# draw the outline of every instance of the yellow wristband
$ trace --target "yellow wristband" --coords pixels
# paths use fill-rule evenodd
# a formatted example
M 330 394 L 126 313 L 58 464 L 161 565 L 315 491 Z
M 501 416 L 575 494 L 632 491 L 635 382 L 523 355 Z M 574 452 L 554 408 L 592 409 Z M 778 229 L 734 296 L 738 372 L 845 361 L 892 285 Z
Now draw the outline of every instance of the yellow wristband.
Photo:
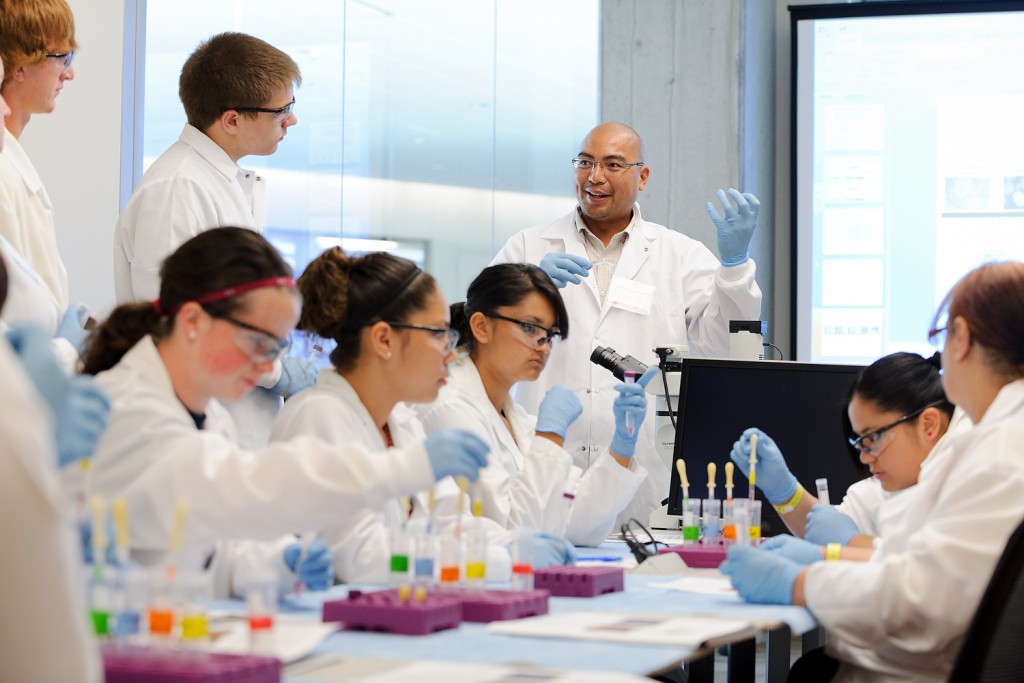
M 830 543 L 826 545 L 825 560 L 828 561 L 835 561 L 840 559 L 840 554 L 842 549 L 842 545 L 838 543 Z
M 785 503 L 778 505 L 772 505 L 780 514 L 787 514 L 794 511 L 801 500 L 805 491 L 802 486 L 798 484 L 796 491 L 790 499 Z

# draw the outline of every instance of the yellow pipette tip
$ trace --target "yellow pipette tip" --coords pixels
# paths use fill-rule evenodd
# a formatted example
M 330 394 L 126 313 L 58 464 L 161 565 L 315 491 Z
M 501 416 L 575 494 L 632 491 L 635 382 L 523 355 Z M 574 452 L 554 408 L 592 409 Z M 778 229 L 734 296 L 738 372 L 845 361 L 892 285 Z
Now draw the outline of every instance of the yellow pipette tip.
M 426 587 L 422 585 L 417 585 L 414 591 L 414 600 L 421 603 L 426 601 L 427 593 Z
M 183 539 L 185 524 L 188 513 L 188 503 L 183 500 L 179 500 L 175 506 L 174 521 L 170 540 L 169 549 L 171 554 L 176 554 L 180 549 Z
M 472 512 L 474 517 L 482 517 L 482 501 L 478 499 L 473 501 L 472 506 Z
M 411 593 L 411 588 L 409 584 L 402 584 L 398 589 L 398 597 L 401 602 L 406 602 L 409 600 Z
M 685 462 L 682 458 L 676 461 L 676 468 L 679 475 L 680 481 L 680 486 L 684 488 L 688 488 L 689 484 L 686 472 Z
M 128 548 L 129 544 L 128 521 L 127 516 L 128 514 L 126 501 L 122 498 L 118 498 L 114 500 L 112 508 L 117 538 L 117 544 L 119 548 Z
M 83 458 L 78 461 L 79 468 L 82 472 L 86 472 L 90 469 L 91 459 L 89 458 Z

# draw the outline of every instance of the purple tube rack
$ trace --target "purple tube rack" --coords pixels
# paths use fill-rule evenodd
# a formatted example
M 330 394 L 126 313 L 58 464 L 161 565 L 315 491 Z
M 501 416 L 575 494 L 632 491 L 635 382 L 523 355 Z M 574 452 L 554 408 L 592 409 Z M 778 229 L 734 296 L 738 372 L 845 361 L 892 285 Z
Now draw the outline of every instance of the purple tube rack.
M 558 566 L 534 570 L 534 588 L 549 590 L 552 595 L 567 597 L 592 597 L 613 592 L 624 591 L 624 572 L 622 568 L 614 567 L 599 567 Z
M 246 655 L 235 655 L 219 653 L 191 653 L 184 655 L 165 650 L 159 651 L 143 647 L 106 646 L 102 651 L 105 679 L 106 683 L 232 683 L 243 681 L 250 683 L 279 683 L 281 679 L 282 663 L 277 658 Z
M 510 620 L 547 614 L 550 592 L 546 590 L 518 591 L 506 591 L 494 590 L 480 591 L 464 590 L 457 593 L 462 602 L 462 615 L 464 621 L 477 623 Z
M 705 545 L 701 544 L 685 544 L 661 549 L 658 554 L 671 553 L 677 553 L 689 568 L 717 568 L 727 557 L 727 546 L 720 544 Z
M 341 621 L 345 630 L 360 630 L 386 632 L 408 635 L 425 635 L 438 631 L 457 627 L 462 622 L 462 603 L 458 596 L 434 592 L 428 594 L 422 603 L 411 599 L 402 602 L 396 589 L 364 593 L 358 590 L 351 590 L 346 598 L 323 603 L 323 622 Z

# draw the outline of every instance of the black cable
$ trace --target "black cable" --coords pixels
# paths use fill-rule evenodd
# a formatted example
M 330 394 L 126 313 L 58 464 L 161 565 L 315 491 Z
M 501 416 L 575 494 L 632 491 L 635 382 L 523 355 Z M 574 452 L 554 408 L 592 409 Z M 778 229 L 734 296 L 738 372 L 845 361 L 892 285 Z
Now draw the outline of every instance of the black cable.
M 766 341 L 763 345 L 771 348 L 778 352 L 779 356 L 779 360 L 784 360 L 784 355 L 780 348 L 773 344 Z

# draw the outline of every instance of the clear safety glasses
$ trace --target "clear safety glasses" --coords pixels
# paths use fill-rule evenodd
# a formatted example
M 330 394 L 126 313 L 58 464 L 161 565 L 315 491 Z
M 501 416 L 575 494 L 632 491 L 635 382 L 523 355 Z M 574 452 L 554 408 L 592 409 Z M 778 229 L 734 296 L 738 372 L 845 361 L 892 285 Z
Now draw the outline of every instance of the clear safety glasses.
M 399 322 L 388 321 L 384 321 L 393 328 L 421 330 L 430 332 L 435 339 L 443 344 L 444 351 L 445 355 L 451 353 L 456 347 L 460 338 L 460 334 L 459 330 L 448 327 L 441 327 Z
M 276 108 L 252 107 L 228 107 L 222 111 L 236 111 L 242 113 L 267 113 L 271 114 L 274 120 L 278 122 L 284 121 L 291 113 L 296 102 L 294 96 L 291 101 L 282 107 Z
M 561 331 L 557 328 L 546 328 L 536 323 L 509 317 L 494 313 L 482 313 L 487 317 L 508 322 L 515 324 L 523 343 L 531 348 L 539 348 L 545 344 L 555 345 L 561 338 Z
M 644 167 L 644 162 L 627 163 L 624 161 L 603 161 L 582 157 L 578 157 L 571 160 L 574 167 L 580 172 L 589 173 L 597 166 L 602 167 L 606 173 L 613 174 L 620 174 L 632 167 Z
M 281 339 L 267 331 L 224 314 L 216 314 L 206 311 L 210 316 L 216 319 L 222 320 L 232 325 L 235 332 L 235 340 L 240 349 L 248 356 L 253 363 L 258 364 L 276 360 L 284 356 L 290 346 L 290 338 Z
M 60 60 L 62 61 L 62 70 L 67 71 L 71 69 L 76 53 L 75 51 L 64 51 L 66 52 L 45 53 L 45 57 Z
M 910 413 L 889 424 L 864 435 L 858 436 L 854 435 L 848 438 L 848 442 L 856 449 L 870 456 L 878 456 L 892 439 L 894 434 L 891 430 L 901 424 L 915 418 L 928 408 L 938 406 L 942 402 L 934 402 Z

